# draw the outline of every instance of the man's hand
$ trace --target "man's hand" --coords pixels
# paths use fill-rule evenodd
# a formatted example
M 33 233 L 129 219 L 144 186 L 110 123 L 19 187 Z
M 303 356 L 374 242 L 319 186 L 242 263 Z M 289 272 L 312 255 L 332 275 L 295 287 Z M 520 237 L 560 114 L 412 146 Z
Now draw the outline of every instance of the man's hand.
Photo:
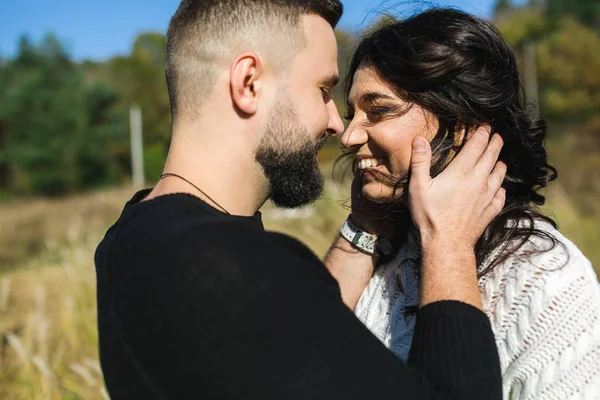
M 501 137 L 497 134 L 489 141 L 489 128 L 480 128 L 472 136 L 457 156 L 445 170 L 435 178 L 430 177 L 431 149 L 428 141 L 420 137 L 414 139 L 411 166 L 411 179 L 409 185 L 409 205 L 413 221 L 420 231 L 422 248 L 421 291 L 421 307 L 436 301 L 447 300 L 458 300 L 482 309 L 477 282 L 476 270 L 475 245 L 487 226 L 501 211 L 504 205 L 506 193 L 501 186 L 506 174 L 506 165 L 501 162 L 496 162 L 503 145 Z
M 456 246 L 467 249 L 474 249 L 475 244 L 488 225 L 502 210 L 505 200 L 505 189 L 501 187 L 506 173 L 506 165 L 502 162 L 496 162 L 503 145 L 503 139 L 496 134 L 489 141 L 489 128 L 481 128 L 476 131 L 456 157 L 444 171 L 435 178 L 430 178 L 431 149 L 426 139 L 419 137 L 414 140 L 411 167 L 411 179 L 409 185 L 409 205 L 413 221 L 419 230 L 423 242 L 435 241 L 442 238 Z

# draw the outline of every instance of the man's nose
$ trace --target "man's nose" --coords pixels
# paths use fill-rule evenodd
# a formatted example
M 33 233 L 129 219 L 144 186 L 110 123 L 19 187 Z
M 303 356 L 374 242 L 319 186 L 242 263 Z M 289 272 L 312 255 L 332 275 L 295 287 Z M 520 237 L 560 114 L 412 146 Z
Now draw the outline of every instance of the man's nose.
M 330 136 L 337 136 L 343 133 L 344 129 L 344 124 L 340 116 L 338 111 L 337 106 L 334 101 L 330 101 L 328 105 L 329 111 L 329 122 L 327 130 Z

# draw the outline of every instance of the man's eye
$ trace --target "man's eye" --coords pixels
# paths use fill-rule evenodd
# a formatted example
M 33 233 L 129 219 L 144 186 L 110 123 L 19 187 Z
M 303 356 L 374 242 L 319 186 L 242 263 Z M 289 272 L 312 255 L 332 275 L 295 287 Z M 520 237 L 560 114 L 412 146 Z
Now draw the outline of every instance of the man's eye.
M 329 102 L 332 98 L 329 89 L 325 88 L 321 88 L 322 95 L 325 102 Z

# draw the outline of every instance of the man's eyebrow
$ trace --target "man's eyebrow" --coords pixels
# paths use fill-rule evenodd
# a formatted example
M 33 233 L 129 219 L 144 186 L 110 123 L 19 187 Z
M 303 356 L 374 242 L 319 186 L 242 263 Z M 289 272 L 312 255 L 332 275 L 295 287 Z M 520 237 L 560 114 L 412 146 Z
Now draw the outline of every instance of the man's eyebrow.
M 338 84 L 339 80 L 339 75 L 335 73 L 332 73 L 325 77 L 319 83 L 330 88 L 332 88 Z

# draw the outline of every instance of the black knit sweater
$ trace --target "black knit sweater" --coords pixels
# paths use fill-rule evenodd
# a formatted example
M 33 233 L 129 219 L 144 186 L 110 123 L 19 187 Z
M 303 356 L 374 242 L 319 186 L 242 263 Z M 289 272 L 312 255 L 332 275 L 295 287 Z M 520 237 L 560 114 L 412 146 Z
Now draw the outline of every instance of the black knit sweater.
M 138 202 L 149 192 L 141 191 L 127 204 L 121 216 L 98 247 L 95 258 L 98 283 L 98 318 L 101 362 L 107 388 L 112 399 L 423 399 L 502 399 L 499 361 L 490 324 L 484 313 L 466 304 L 447 301 L 432 304 L 420 310 L 408 365 L 403 364 L 374 337 L 342 302 L 338 285 L 315 255 L 298 241 L 284 235 L 265 232 L 259 214 L 253 217 L 230 216 L 219 212 L 191 195 L 181 194 L 165 196 L 146 202 Z

